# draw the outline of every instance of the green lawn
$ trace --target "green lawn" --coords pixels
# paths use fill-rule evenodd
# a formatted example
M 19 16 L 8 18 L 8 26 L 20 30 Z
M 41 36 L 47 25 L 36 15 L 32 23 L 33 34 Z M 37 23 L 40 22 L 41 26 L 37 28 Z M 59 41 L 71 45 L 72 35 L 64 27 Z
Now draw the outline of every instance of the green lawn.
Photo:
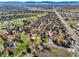
M 27 18 L 19 18 L 18 19 L 14 19 L 10 21 L 9 20 L 9 25 L 12 26 L 14 26 L 12 24 L 20 26 L 24 24 L 23 21 L 23 20 Z M 37 17 L 41 17 L 47 15 L 45 14 L 35 14 L 35 15 L 28 17 L 28 19 L 30 19 L 35 20 L 39 18 Z
M 18 19 L 15 21 L 16 26 L 17 25 L 23 25 L 24 24 L 23 21 L 24 20 Z
M 25 41 L 24 42 L 24 43 L 17 42 L 16 45 L 18 45 L 18 48 L 15 48 L 13 52 L 14 52 L 14 56 L 16 56 L 22 51 L 26 48 L 26 46 L 27 36 L 23 34 L 21 34 L 21 40 Z
M 20 54 L 23 51 L 26 49 L 26 45 L 30 45 L 31 46 L 32 45 L 32 42 L 30 40 L 28 40 L 28 34 L 25 35 L 25 34 L 21 33 L 20 37 L 21 37 L 21 40 L 23 40 L 24 41 L 24 43 L 17 42 L 16 45 L 18 46 L 18 48 L 14 48 L 13 53 L 14 53 L 14 56 L 17 56 L 18 55 L 19 57 L 24 56 L 22 54 Z M 9 24 L 11 28 L 13 25 L 11 24 L 18 25 L 20 26 L 24 24 L 23 21 L 25 18 L 14 19 L 14 20 L 9 21 Z M 38 14 L 36 16 L 32 16 L 28 18 L 31 18 L 35 20 L 38 19 L 38 17 L 41 17 L 44 16 L 44 14 Z M 0 34 L 4 33 L 6 31 L 2 29 L 0 29 Z M 3 45 L 4 41 L 2 39 L 0 39 L 0 45 Z M 4 53 L 3 56 L 9 56 L 7 55 L 7 52 Z M 20 55 L 19 55 L 20 54 Z
M 0 29 L 0 34 L 4 34 L 6 31 L 7 30 Z
M 19 25 L 19 26 L 24 24 L 23 21 L 23 19 L 15 19 L 17 20 L 12 20 L 8 23 L 11 25 L 14 24 L 15 25 Z
M 0 40 L 0 45 L 3 45 L 4 43 L 4 42 L 1 38 Z
M 26 46 L 27 44 L 30 45 L 33 43 L 30 41 L 26 39 L 28 39 L 28 35 L 22 34 L 21 35 L 21 40 L 25 41 L 24 42 L 24 43 L 17 42 L 16 46 L 17 44 L 18 46 L 18 48 L 15 48 L 13 52 L 14 52 L 14 56 L 20 56 L 21 58 L 22 54 L 19 54 L 26 49 Z
M 40 17 L 47 15 L 45 14 L 38 14 L 28 17 L 33 20 L 39 19 L 37 18 Z
M 37 16 L 33 16 L 29 17 L 29 18 L 34 20 L 39 18 L 35 17 Z

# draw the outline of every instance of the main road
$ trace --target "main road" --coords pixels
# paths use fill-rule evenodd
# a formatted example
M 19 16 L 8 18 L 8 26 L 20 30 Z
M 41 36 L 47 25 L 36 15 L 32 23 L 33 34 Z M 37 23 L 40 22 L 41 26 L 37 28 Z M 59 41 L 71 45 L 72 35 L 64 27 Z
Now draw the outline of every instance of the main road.
M 78 36 L 73 30 L 65 21 L 61 15 L 59 14 L 55 8 L 54 6 L 53 9 L 55 13 L 56 14 L 63 25 L 67 30 L 68 32 L 72 37 L 75 42 L 76 43 L 73 43 L 74 50 L 75 52 L 75 56 L 79 56 L 79 51 L 78 53 L 79 49 L 79 37 Z
M 51 12 L 55 12 L 55 13 L 61 22 L 68 32 L 68 34 L 70 34 L 75 42 L 76 43 L 72 43 L 75 51 L 75 56 L 79 56 L 79 51 L 78 53 L 79 49 L 79 37 L 78 36 L 70 26 L 66 23 L 64 19 L 57 11 L 53 6 L 53 10 L 47 9 L 48 10 L 37 8 L 39 9 L 35 8 L 31 9 L 30 7 L 30 10 L 34 11 L 38 11 Z

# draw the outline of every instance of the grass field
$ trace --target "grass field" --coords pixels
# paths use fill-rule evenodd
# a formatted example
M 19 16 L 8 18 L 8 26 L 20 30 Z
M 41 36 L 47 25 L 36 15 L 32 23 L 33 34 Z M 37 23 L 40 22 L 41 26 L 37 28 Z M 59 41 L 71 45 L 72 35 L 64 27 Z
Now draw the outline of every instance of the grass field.
M 0 37 L 0 45 L 3 45 L 4 43 L 4 42 Z
M 71 57 L 72 56 L 72 52 L 70 52 L 63 48 L 57 47 L 53 47 L 52 49 L 52 53 L 56 56 L 54 57 Z
M 12 24 L 20 26 L 24 24 L 23 21 L 23 19 L 13 19 L 15 20 L 11 20 L 9 23 L 11 26 Z
M 37 18 L 47 15 L 45 14 L 36 14 L 38 15 L 31 16 L 28 18 L 34 20 L 39 19 Z
M 13 52 L 14 52 L 14 56 L 20 56 L 21 58 L 22 54 L 21 51 L 22 53 L 25 49 L 26 51 L 26 45 L 29 44 L 27 45 L 32 45 L 32 42 L 28 40 L 28 35 L 26 35 L 22 33 L 21 33 L 20 37 L 22 38 L 20 39 L 24 41 L 24 43 L 17 42 L 16 44 L 18 47 L 19 48 L 15 48 Z M 21 53 L 21 54 L 20 55 L 20 53 Z
M 22 56 L 24 55 L 20 54 L 22 51 L 26 49 L 26 45 L 32 45 L 32 42 L 28 40 L 28 34 L 26 35 L 22 33 L 21 33 L 20 37 L 22 38 L 20 39 L 24 41 L 24 43 L 17 42 L 16 44 L 18 47 L 19 48 L 14 48 L 13 52 L 14 54 L 14 56 Z M 27 18 L 17 18 L 19 19 L 15 19 L 8 22 L 10 26 L 8 27 L 13 27 L 12 23 L 13 24 L 19 26 L 23 25 L 23 23 L 24 25 L 23 20 Z M 42 17 L 44 15 L 40 14 L 37 14 L 39 15 L 28 17 L 33 19 L 35 19 L 33 20 L 38 19 L 38 17 Z M 0 34 L 6 33 L 5 32 L 6 30 L 0 29 Z M 0 40 L 0 45 L 3 45 L 4 43 L 4 42 L 1 38 Z M 3 56 L 8 56 L 8 53 L 6 52 L 4 52 Z M 0 22 L 0 24 L 1 24 L 1 23 Z
M 7 30 L 0 29 L 0 34 L 4 34 L 6 31 Z
M 23 40 L 23 43 L 18 42 L 16 43 L 17 47 L 18 48 L 14 48 L 13 52 L 15 57 L 16 56 L 23 56 L 21 52 L 24 52 L 22 51 L 26 49 L 26 45 L 29 44 L 30 44 L 32 43 L 28 41 L 28 35 L 26 35 L 22 33 L 21 32 L 20 38 L 21 36 L 21 40 Z M 8 57 L 9 56 L 7 52 L 6 51 L 3 55 L 3 56 Z M 0 40 L 0 45 L 3 45 L 4 41 L 2 40 Z M 21 53 L 21 54 L 20 55 L 20 53 Z

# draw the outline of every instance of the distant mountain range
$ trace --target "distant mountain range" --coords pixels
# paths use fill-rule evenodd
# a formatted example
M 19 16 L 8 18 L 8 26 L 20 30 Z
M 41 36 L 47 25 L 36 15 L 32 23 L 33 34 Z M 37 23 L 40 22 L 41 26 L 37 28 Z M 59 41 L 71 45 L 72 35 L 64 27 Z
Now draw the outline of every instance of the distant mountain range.
M 9 2 L 0 2 L 0 5 L 79 5 L 79 1 L 63 1 L 65 2 L 61 1 L 63 2 L 58 2 L 46 1 L 37 2 L 33 1 L 21 2 L 15 1 L 11 1 Z

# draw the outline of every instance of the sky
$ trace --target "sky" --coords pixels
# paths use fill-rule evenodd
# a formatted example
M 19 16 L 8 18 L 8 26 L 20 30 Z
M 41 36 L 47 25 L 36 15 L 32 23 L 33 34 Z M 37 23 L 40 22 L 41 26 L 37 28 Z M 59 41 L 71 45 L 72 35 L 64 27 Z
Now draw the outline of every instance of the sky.
M 28 1 L 79 1 L 79 0 L 0 0 L 1 1 L 19 1 L 23 2 Z

